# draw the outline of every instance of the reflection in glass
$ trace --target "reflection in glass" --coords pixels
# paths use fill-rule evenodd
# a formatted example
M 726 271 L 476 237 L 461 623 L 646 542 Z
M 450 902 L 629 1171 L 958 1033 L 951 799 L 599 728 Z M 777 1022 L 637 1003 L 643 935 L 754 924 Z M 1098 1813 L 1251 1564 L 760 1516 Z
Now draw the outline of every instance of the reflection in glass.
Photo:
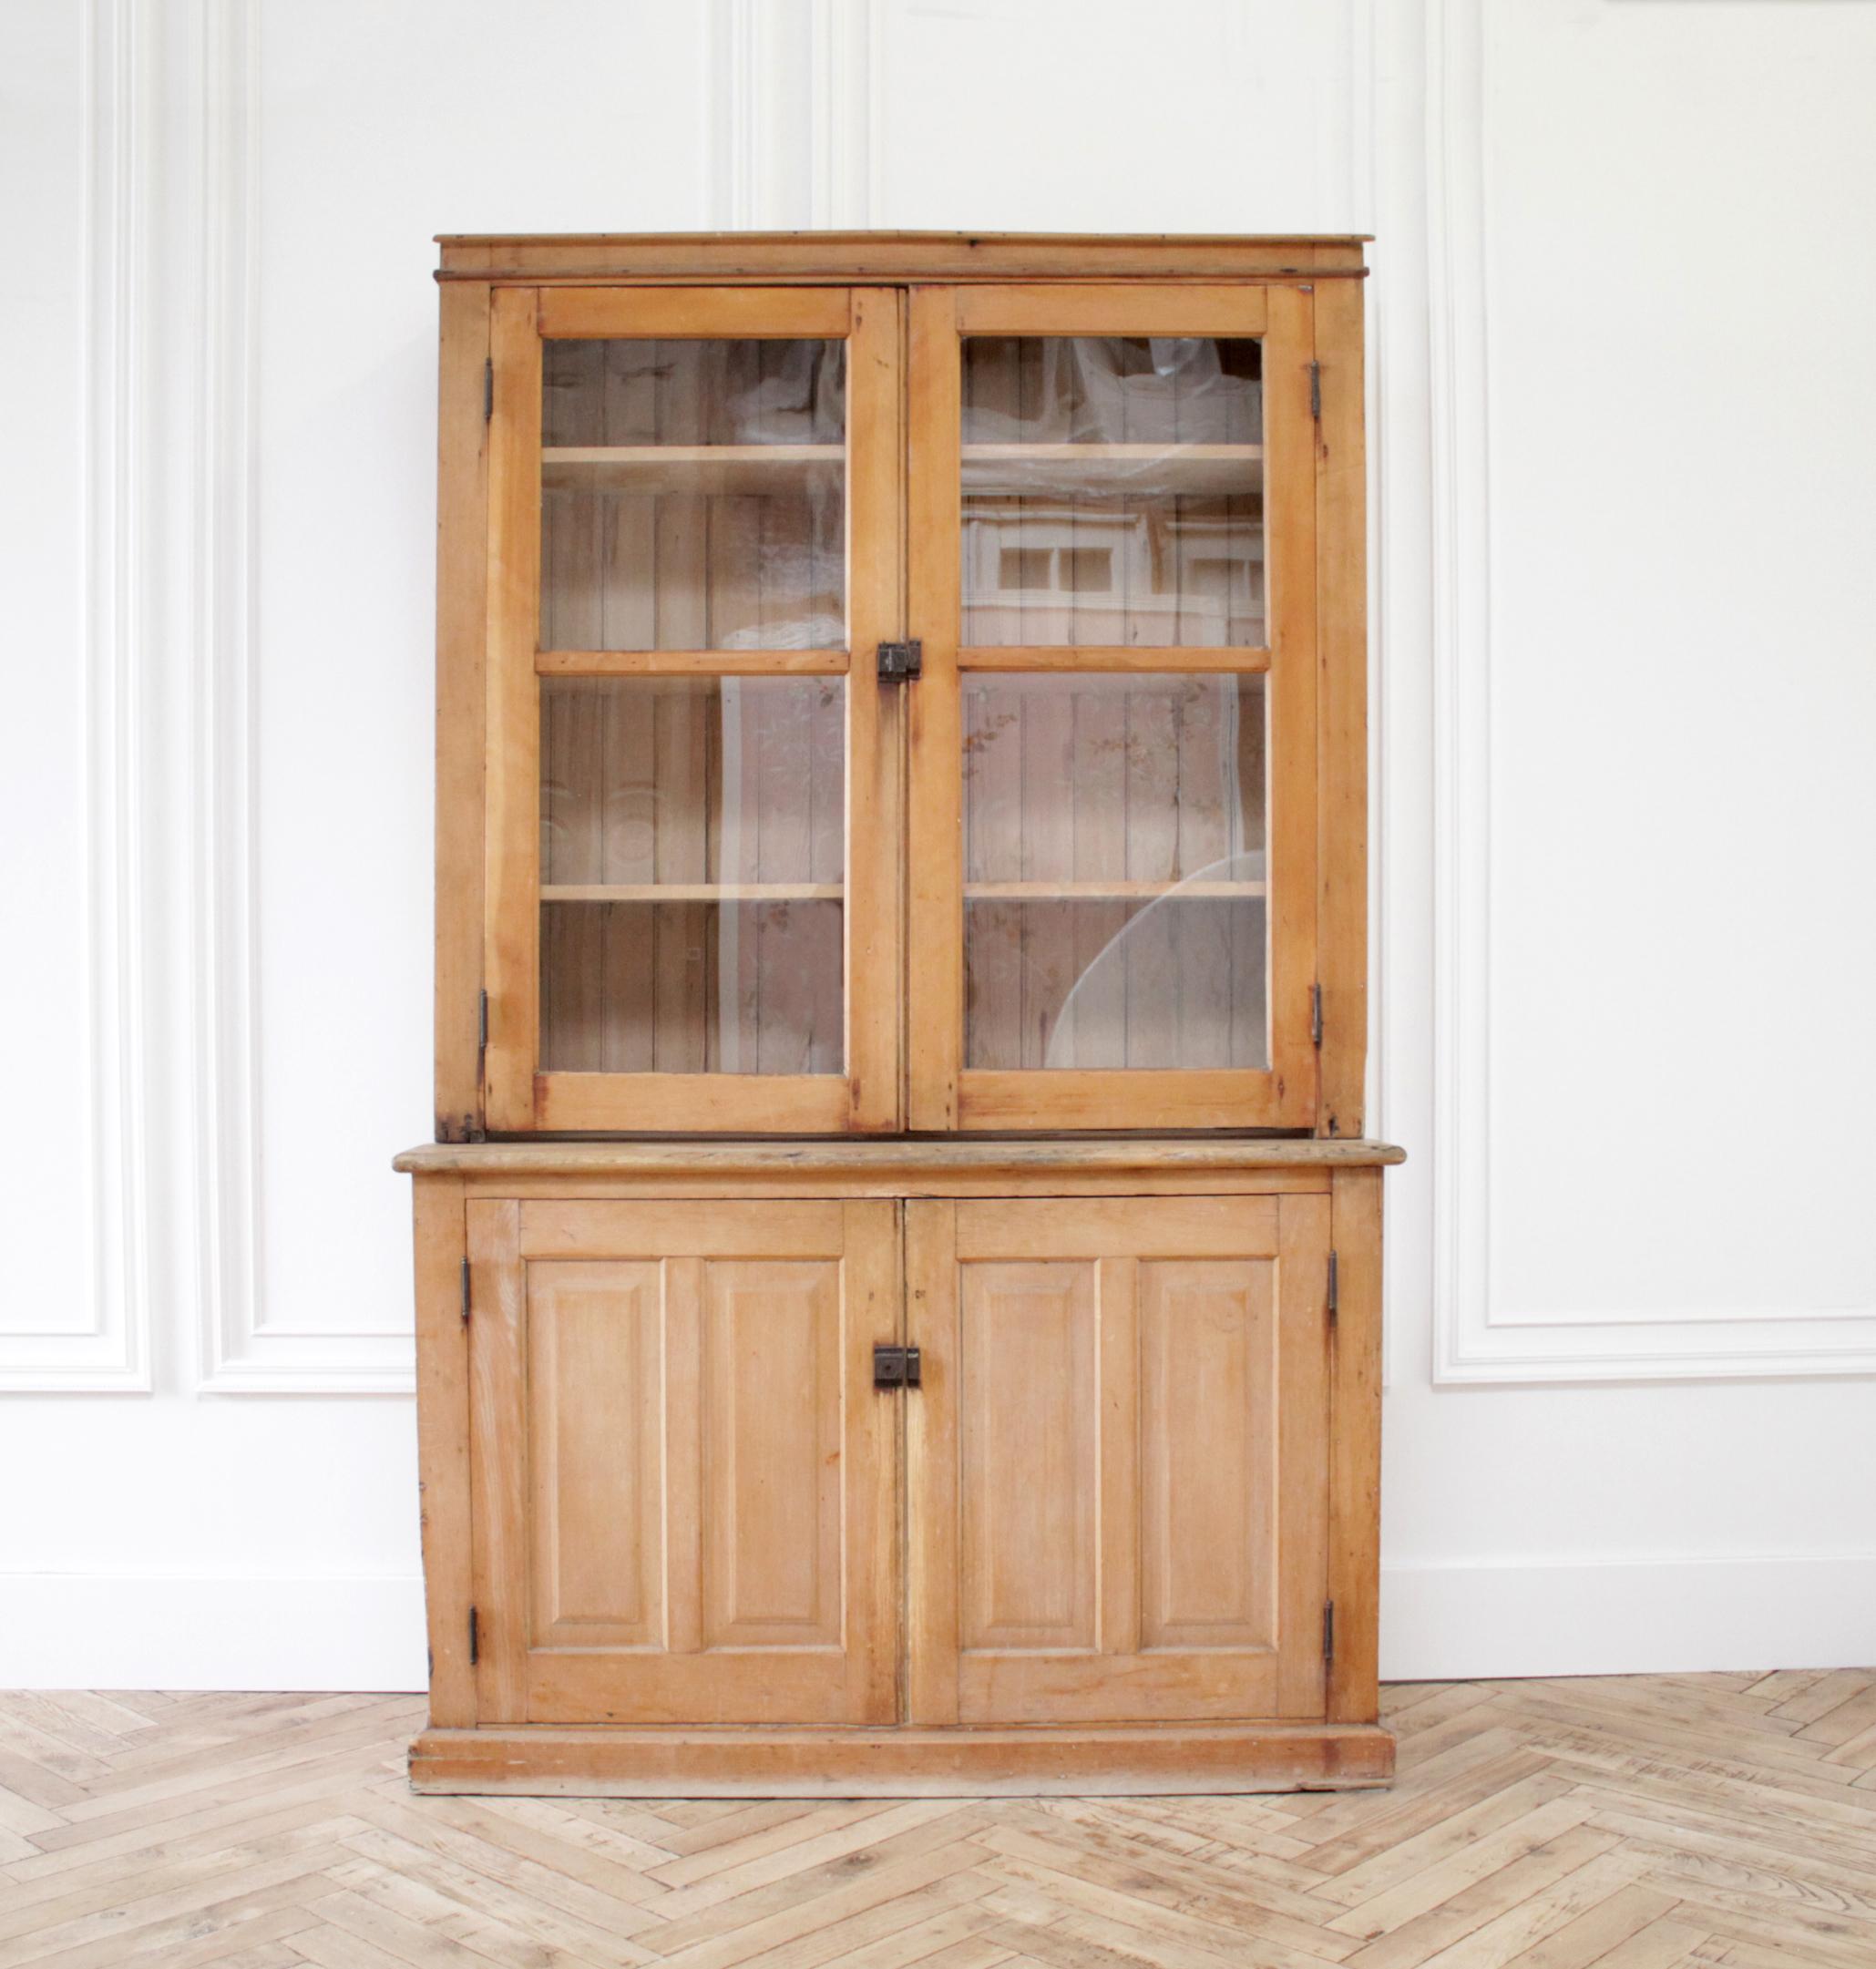
M 1253 338 L 982 337 L 964 342 L 962 436 L 963 641 L 969 645 L 1261 646 L 1266 639 L 1260 344 Z
M 1261 675 L 978 673 L 966 677 L 964 777 L 966 1066 L 987 1069 L 1268 1067 L 1266 682 Z
M 845 801 L 845 682 L 839 677 L 570 679 L 546 682 L 541 691 L 541 1061 L 548 1071 L 834 1073 L 843 1071 Z
M 835 340 L 688 340 L 548 341 L 544 346 L 540 642 L 544 648 L 592 650 L 838 648 L 845 645 L 845 344 Z

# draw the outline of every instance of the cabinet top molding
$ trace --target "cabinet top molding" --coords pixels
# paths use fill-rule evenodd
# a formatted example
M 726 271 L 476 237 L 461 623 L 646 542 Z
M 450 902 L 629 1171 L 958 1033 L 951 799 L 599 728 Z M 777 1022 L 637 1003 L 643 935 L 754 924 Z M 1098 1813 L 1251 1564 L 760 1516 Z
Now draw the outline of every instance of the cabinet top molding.
M 827 231 L 824 231 L 507 235 L 440 235 L 439 281 L 641 281 L 812 282 L 1011 280 L 1040 278 L 1172 280 L 1359 278 L 1365 276 L 1363 244 L 1372 235 L 1050 234 Z
M 1404 1149 L 1375 1141 L 1297 1138 L 1071 1140 L 1057 1138 L 1045 1142 L 928 1140 L 778 1142 L 550 1142 L 423 1144 L 398 1154 L 393 1166 L 401 1173 L 477 1174 L 605 1174 L 701 1176 L 793 1172 L 1006 1174 L 1037 1169 L 1064 1175 L 1132 1172 L 1184 1173 L 1395 1164 L 1405 1160 Z

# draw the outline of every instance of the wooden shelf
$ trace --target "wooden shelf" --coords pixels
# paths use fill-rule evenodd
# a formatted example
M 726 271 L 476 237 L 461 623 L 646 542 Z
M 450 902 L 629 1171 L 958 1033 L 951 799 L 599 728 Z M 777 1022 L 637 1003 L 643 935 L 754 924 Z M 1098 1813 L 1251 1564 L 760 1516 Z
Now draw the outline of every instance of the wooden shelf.
M 964 893 L 967 900 L 1038 901 L 1068 900 L 1140 900 L 1170 896 L 1204 898 L 1262 897 L 1267 894 L 1267 883 L 1260 880 L 1205 880 L 1175 881 L 1095 879 L 1092 880 L 966 882 Z
M 610 491 L 650 495 L 662 494 L 782 493 L 835 483 L 844 469 L 845 449 L 843 446 L 769 444 L 746 446 L 676 446 L 544 447 L 541 455 L 543 488 L 588 492 Z
M 696 883 L 542 885 L 540 895 L 542 902 L 616 903 L 773 902 L 842 900 L 845 887 L 839 883 Z
M 962 446 L 962 485 L 965 494 L 1004 492 L 1038 497 L 1087 496 L 1146 485 L 1173 493 L 1219 497 L 1252 493 L 1262 489 L 1264 448 L 1261 445 L 1052 443 L 1049 444 L 972 444 Z

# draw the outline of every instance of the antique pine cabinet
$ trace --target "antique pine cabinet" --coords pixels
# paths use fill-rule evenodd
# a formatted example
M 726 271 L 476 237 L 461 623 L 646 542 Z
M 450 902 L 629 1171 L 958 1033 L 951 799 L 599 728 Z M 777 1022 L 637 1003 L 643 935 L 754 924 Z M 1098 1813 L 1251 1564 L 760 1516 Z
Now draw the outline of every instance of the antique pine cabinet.
M 1392 1772 L 1376 1689 L 1380 1172 L 1399 1153 L 1361 1137 L 1367 988 L 1361 245 L 1351 240 L 823 234 L 445 239 L 442 251 L 436 1142 L 397 1159 L 415 1176 L 420 1431 L 432 1697 L 411 1769 L 420 1790 L 668 1794 L 1224 1790 L 1378 1783 Z

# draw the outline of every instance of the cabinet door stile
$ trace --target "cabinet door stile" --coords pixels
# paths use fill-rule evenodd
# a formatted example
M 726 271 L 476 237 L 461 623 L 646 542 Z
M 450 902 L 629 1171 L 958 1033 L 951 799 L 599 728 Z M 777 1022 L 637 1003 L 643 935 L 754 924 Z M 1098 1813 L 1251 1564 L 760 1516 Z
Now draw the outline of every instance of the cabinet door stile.
M 854 654 L 847 682 L 848 776 L 845 829 L 847 876 L 846 938 L 846 1041 L 854 1130 L 884 1131 L 899 1121 L 898 1086 L 900 977 L 898 876 L 901 820 L 896 725 L 887 721 L 889 690 L 876 676 L 871 653 L 903 632 L 900 552 L 902 493 L 898 294 L 891 290 L 856 290 L 848 352 L 851 467 L 848 547 L 849 637 Z
M 911 1200 L 905 1205 L 907 1343 L 921 1349 L 922 1384 L 907 1414 L 907 1720 L 915 1725 L 947 1726 L 959 1721 L 958 1660 L 959 1597 L 957 1363 L 959 1359 L 956 1241 L 957 1205 L 948 1202 Z
M 960 412 L 956 292 L 950 288 L 914 288 L 910 296 L 907 388 L 907 626 L 923 645 L 923 675 L 909 690 L 907 756 L 909 801 L 907 845 L 908 886 L 907 1003 L 908 1124 L 917 1130 L 939 1131 L 958 1126 L 957 1085 L 963 1032 L 962 866 L 959 768 L 963 741 L 959 684 L 959 423 Z
M 487 987 L 490 1001 L 483 1073 L 487 1125 L 497 1132 L 523 1132 L 535 1124 L 533 1074 L 538 1051 L 539 716 L 533 662 L 539 606 L 541 355 L 533 289 L 498 289 L 494 297 L 491 340 L 494 380 L 489 475 L 488 713 L 485 782 L 488 811 Z

